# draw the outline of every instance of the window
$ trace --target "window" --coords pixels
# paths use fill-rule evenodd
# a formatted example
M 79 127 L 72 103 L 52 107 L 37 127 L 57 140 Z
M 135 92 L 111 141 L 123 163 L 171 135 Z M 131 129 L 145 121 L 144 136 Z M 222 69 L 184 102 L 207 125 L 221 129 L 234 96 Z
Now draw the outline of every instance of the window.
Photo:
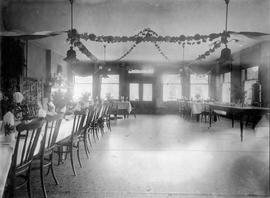
M 75 100 L 79 100 L 79 99 L 83 94 L 88 93 L 89 93 L 91 98 L 92 94 L 92 83 L 93 81 L 92 76 L 81 77 L 79 76 L 75 76 L 74 81 L 74 94 L 73 99 Z
M 108 75 L 108 78 L 102 78 L 101 89 L 101 99 L 104 99 L 108 98 L 113 99 L 119 99 L 119 75 Z
M 139 84 L 137 83 L 130 83 L 129 86 L 129 97 L 131 101 L 139 100 Z
M 143 101 L 152 101 L 152 84 L 143 84 Z
M 222 84 L 222 102 L 226 103 L 230 103 L 231 99 L 231 74 L 230 72 L 226 72 L 228 73 L 221 74 Z
M 182 92 L 182 88 L 180 79 L 180 75 L 178 74 L 167 74 L 162 76 L 163 88 L 163 101 L 176 101 L 176 100 L 181 98 Z
M 247 69 L 247 80 L 257 80 L 258 79 L 258 75 L 259 67 L 257 66 L 253 66 L 255 67 L 251 67 Z
M 207 99 L 209 98 L 209 94 L 208 75 L 203 75 L 191 74 L 190 79 L 190 97 L 193 99 Z
M 257 66 L 253 66 L 255 67 L 249 67 L 251 68 L 244 69 L 240 72 L 245 73 L 246 73 L 246 75 L 242 75 L 242 81 L 244 86 L 245 96 L 244 103 L 249 104 L 249 105 L 252 104 L 252 88 L 253 84 L 255 84 L 258 80 L 258 75 L 259 67 Z
M 133 74 L 153 74 L 154 73 L 154 69 L 140 69 L 142 70 L 137 69 L 133 69 L 133 70 L 128 71 L 128 73 Z

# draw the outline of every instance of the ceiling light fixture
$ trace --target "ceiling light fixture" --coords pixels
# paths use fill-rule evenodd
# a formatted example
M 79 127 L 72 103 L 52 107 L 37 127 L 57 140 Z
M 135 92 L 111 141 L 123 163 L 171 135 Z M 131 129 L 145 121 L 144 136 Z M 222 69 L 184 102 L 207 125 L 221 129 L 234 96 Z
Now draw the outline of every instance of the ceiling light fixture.
M 65 60 L 66 62 L 74 64 L 74 63 L 78 62 L 78 59 L 76 57 L 76 52 L 73 48 L 74 43 L 73 43 L 74 41 L 71 36 L 71 43 L 70 41 L 71 45 L 70 48 L 67 52 L 67 56 L 62 60 Z M 70 6 L 71 10 L 71 26 L 70 31 L 72 37 L 74 31 L 76 31 L 73 28 L 73 0 L 69 0 L 71 7 Z
M 218 60 L 219 63 L 222 64 L 227 63 L 231 63 L 233 60 L 231 53 L 231 48 L 230 50 L 227 46 L 228 40 L 227 38 L 228 34 L 227 28 L 228 18 L 228 9 L 229 1 L 231 0 L 225 0 L 226 6 L 226 17 L 225 26 L 224 37 L 222 37 L 222 41 L 225 45 L 225 48 L 221 50 L 221 54 L 219 59 Z

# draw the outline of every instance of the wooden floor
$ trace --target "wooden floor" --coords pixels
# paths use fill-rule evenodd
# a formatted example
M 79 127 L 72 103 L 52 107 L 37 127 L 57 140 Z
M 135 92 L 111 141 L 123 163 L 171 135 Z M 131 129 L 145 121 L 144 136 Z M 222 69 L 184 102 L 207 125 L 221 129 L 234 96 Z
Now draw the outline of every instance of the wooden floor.
M 48 197 L 81 197 L 85 198 L 90 197 L 118 197 L 131 197 L 135 198 L 152 197 L 182 197 L 186 198 L 211 197 L 249 197 L 269 195 L 269 141 L 268 137 L 257 138 L 253 130 L 245 128 L 244 133 L 244 141 L 240 142 L 240 135 L 238 122 L 232 130 L 230 120 L 223 119 L 215 124 L 209 129 L 207 124 L 184 120 L 176 115 L 138 115 L 137 118 L 130 117 L 129 119 L 112 121 L 112 132 L 108 132 L 92 147 L 90 160 L 85 155 L 82 151 L 82 158 L 83 168 L 78 168 L 80 164 L 76 163 L 78 177 L 73 177 L 69 159 L 61 166 L 56 167 L 56 173 L 60 184 L 55 186 L 52 177 L 48 176 L 45 181 L 48 191 Z M 42 197 L 38 172 L 36 172 L 32 181 L 34 197 Z M 19 197 L 27 197 L 24 189 L 19 192 Z

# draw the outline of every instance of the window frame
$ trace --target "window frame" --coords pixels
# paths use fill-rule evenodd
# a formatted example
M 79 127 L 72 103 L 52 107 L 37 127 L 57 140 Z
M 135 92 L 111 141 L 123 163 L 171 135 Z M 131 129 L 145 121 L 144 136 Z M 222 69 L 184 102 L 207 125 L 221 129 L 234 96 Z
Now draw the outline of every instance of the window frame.
M 162 77 L 162 101 L 165 102 L 171 102 L 176 101 L 182 97 L 182 87 L 181 78 L 179 74 L 163 74 Z M 180 87 L 180 98 L 176 98 L 173 100 L 164 100 L 164 87 L 166 85 L 168 86 L 172 85 L 176 86 L 179 85 Z M 177 83 L 178 82 L 174 82 L 170 83 L 172 82 L 166 83 L 164 83 L 164 76 L 171 76 L 169 75 L 174 76 L 178 76 L 179 78 L 179 82 Z
M 118 74 L 110 74 L 107 76 L 111 76 L 115 75 L 113 76 L 118 76 L 118 83 L 116 82 L 102 82 L 102 78 L 100 84 L 100 97 L 101 99 L 105 99 L 106 99 L 106 95 L 105 94 L 104 98 L 102 96 L 102 85 L 118 85 L 118 98 L 113 98 L 119 100 L 120 98 L 120 75 Z

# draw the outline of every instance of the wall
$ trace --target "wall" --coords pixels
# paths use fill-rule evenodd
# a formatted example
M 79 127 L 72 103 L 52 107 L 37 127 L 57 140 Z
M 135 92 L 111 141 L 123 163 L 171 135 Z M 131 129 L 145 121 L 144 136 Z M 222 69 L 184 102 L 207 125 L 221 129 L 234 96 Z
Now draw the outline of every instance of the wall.
M 35 42 L 29 42 L 28 45 L 28 50 L 27 67 L 27 77 L 34 78 L 40 80 L 42 80 L 44 83 L 46 80 L 46 50 L 37 45 Z
M 250 47 L 243 50 L 233 55 L 233 60 L 232 64 L 218 65 L 215 70 L 215 78 L 216 82 L 215 89 L 215 96 L 218 101 L 221 101 L 221 80 L 219 77 L 220 74 L 228 72 L 231 72 L 231 102 L 237 102 L 241 96 L 241 91 L 243 90 L 243 86 L 241 83 L 241 69 L 244 69 L 255 66 L 259 66 L 259 81 L 262 86 L 262 106 L 270 106 L 270 92 L 269 88 L 270 84 L 270 42 L 262 42 Z
M 27 77 L 36 79 L 41 80 L 44 84 L 44 97 L 49 97 L 50 90 L 48 86 L 48 82 L 50 78 L 54 76 L 57 72 L 57 68 L 59 64 L 62 68 L 64 77 L 66 77 L 67 78 L 69 71 L 68 65 L 66 63 L 63 59 L 64 57 L 48 49 L 46 49 L 38 44 L 37 42 L 33 41 L 29 41 L 28 46 L 28 53 L 27 58 L 28 56 L 27 65 Z M 73 82 L 69 80 L 68 80 L 68 82 Z

